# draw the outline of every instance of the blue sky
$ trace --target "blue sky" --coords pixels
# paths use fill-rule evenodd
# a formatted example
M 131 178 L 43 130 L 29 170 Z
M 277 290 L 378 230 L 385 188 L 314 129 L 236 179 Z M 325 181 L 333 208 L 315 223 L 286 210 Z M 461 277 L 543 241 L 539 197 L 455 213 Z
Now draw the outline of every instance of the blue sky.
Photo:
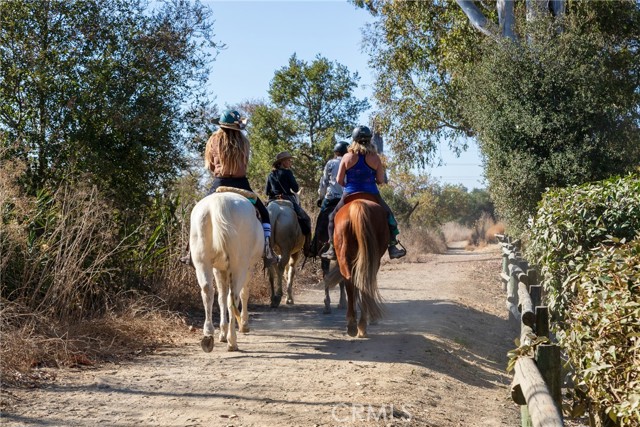
M 216 102 L 221 109 L 249 100 L 267 100 L 269 84 L 276 70 L 286 66 L 292 54 L 296 53 L 299 59 L 311 62 L 318 54 L 348 67 L 351 72 L 356 72 L 360 75 L 359 88 L 354 94 L 359 98 L 367 97 L 374 106 L 372 93 L 373 73 L 368 67 L 367 56 L 362 50 L 362 28 L 373 19 L 369 13 L 352 5 L 345 0 L 247 1 L 242 0 L 228 1 L 200 0 L 213 10 L 215 40 L 226 44 L 226 49 L 221 51 L 213 64 L 209 82 L 210 92 L 216 96 Z M 481 160 L 476 145 L 472 144 L 467 152 L 457 159 L 443 142 L 440 154 L 446 166 L 426 169 L 428 173 L 442 183 L 462 184 L 469 189 L 483 187 Z M 366 124 L 370 110 L 360 118 Z

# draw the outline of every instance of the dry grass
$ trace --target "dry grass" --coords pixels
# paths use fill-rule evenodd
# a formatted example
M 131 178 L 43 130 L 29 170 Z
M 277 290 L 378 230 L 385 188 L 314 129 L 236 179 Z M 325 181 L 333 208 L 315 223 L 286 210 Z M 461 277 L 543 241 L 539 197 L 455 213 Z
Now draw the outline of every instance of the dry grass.
M 135 298 L 131 296 L 122 298 L 123 305 L 129 306 L 124 312 L 112 312 L 95 319 L 89 319 L 81 322 L 65 323 L 46 316 L 32 313 L 15 303 L 4 301 L 0 310 L 0 319 L 3 325 L 0 355 L 1 380 L 3 384 L 35 386 L 43 380 L 50 379 L 51 373 L 37 369 L 45 367 L 87 367 L 103 362 L 127 359 L 149 352 L 161 346 L 175 344 L 187 330 L 185 319 L 160 308 L 147 298 Z
M 471 240 L 473 231 L 471 228 L 465 226 L 455 222 L 447 222 L 440 228 L 443 234 L 446 242 L 458 242 Z

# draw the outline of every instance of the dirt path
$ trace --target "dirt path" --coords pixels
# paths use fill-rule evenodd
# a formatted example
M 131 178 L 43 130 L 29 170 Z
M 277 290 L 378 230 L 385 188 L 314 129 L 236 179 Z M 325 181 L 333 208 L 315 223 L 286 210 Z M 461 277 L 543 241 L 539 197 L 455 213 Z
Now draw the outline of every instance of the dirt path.
M 201 330 L 186 336 L 184 346 L 164 350 L 131 363 L 107 366 L 93 370 L 68 370 L 59 373 L 55 383 L 43 389 L 16 392 L 17 404 L 6 411 L 0 420 L 3 426 L 286 426 L 486 426 L 517 425 L 519 411 L 510 399 L 508 387 L 511 378 L 505 373 L 506 353 L 513 345 L 514 332 L 508 321 L 498 277 L 500 266 L 497 246 L 474 252 L 453 249 L 446 255 L 430 256 L 426 263 L 406 264 L 386 263 L 379 275 L 381 292 L 386 301 L 387 318 L 368 328 L 368 340 L 347 337 L 343 310 L 334 309 L 331 315 L 321 315 L 323 292 L 319 288 L 298 292 L 295 306 L 283 306 L 276 310 L 261 306 L 252 306 L 250 322 L 253 331 L 238 338 L 239 352 L 226 352 L 226 345 L 216 342 L 213 352 L 205 355 L 199 344 Z M 338 297 L 337 290 L 332 293 L 334 307 Z

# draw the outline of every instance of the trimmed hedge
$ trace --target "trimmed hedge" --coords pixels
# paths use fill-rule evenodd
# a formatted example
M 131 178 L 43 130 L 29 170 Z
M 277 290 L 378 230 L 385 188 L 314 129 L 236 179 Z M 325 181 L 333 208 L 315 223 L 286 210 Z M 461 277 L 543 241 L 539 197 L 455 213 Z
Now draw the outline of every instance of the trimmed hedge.
M 629 241 L 635 238 L 640 231 L 640 174 L 636 173 L 600 182 L 549 190 L 544 194 L 538 208 L 537 215 L 529 232 L 526 254 L 527 259 L 541 268 L 540 275 L 550 309 L 557 318 L 562 319 L 566 308 L 577 291 L 565 280 L 577 269 L 583 267 L 582 262 L 587 259 L 592 250 L 612 237 Z
M 538 212 L 529 233 L 526 255 L 530 262 L 539 266 L 541 282 L 545 291 L 545 298 L 557 323 L 554 327 L 559 341 L 575 371 L 576 385 L 589 397 L 591 415 L 603 422 L 608 419 L 621 426 L 638 426 L 640 421 L 640 189 L 640 175 L 635 173 L 600 182 L 547 191 L 540 202 Z

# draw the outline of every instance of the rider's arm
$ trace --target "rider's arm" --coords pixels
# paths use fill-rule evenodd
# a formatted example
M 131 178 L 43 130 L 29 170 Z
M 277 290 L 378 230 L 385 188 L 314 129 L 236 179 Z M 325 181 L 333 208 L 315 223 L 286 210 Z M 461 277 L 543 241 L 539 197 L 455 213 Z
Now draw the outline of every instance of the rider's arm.
M 376 153 L 376 155 L 378 166 L 376 170 L 376 183 L 379 184 L 384 184 L 385 182 L 385 169 L 383 164 L 379 156 Z
M 286 176 L 290 186 L 291 191 L 295 193 L 299 192 L 299 186 L 292 171 L 289 169 L 285 169 L 286 173 L 282 175 Z
M 328 171 L 329 162 L 326 163 L 324 169 L 322 176 L 320 180 L 320 183 L 318 191 L 319 198 L 323 198 L 326 194 L 327 189 L 329 182 L 329 169 Z
M 270 178 L 270 174 L 267 178 L 265 190 L 265 194 L 269 197 L 271 197 L 271 189 Z
M 343 156 L 341 161 L 339 167 L 336 179 L 337 183 L 344 187 L 345 183 L 346 169 L 346 164 L 352 153 L 348 153 Z

